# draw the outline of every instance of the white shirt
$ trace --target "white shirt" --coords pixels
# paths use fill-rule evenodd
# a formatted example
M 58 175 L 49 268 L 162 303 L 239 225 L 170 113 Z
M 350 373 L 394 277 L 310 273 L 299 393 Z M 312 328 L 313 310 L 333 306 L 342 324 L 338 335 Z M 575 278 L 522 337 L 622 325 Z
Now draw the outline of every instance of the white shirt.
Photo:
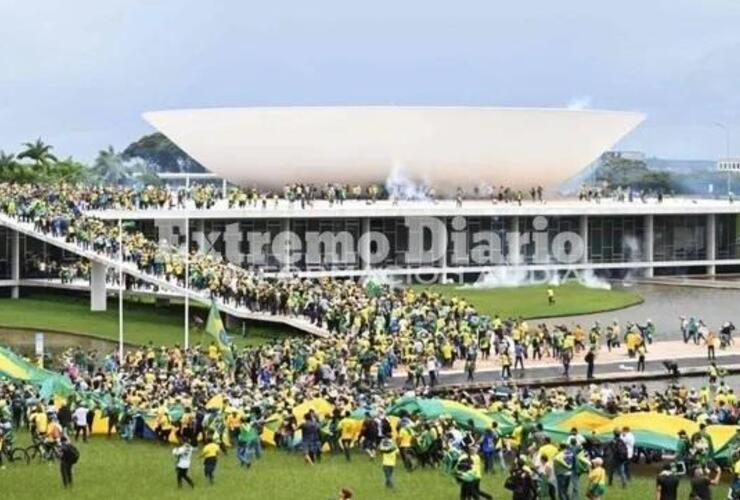
M 77 426 L 87 426 L 87 417 L 89 410 L 85 407 L 79 406 L 81 407 L 76 408 L 73 414 L 73 420 Z
M 189 469 L 191 464 L 192 455 L 193 449 L 189 444 L 185 444 L 175 449 L 172 452 L 177 459 L 176 467 L 182 469 Z
M 630 432 L 621 434 L 621 438 L 625 443 L 627 450 L 629 459 L 632 459 L 634 454 L 635 439 L 633 434 Z

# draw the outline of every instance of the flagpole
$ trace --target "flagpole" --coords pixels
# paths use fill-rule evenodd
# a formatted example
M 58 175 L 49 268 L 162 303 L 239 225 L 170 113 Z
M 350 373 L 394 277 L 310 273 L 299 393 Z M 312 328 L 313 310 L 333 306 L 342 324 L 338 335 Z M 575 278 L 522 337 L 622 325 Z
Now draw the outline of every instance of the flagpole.
M 184 319 L 184 349 L 189 349 L 189 216 L 186 211 L 185 222 L 185 296 Z
M 124 355 L 123 340 L 123 293 L 124 289 L 123 280 L 123 248 L 122 225 L 122 220 L 119 216 L 118 222 L 119 238 L 118 242 L 119 246 L 119 274 L 118 278 L 119 284 L 119 362 L 122 363 Z

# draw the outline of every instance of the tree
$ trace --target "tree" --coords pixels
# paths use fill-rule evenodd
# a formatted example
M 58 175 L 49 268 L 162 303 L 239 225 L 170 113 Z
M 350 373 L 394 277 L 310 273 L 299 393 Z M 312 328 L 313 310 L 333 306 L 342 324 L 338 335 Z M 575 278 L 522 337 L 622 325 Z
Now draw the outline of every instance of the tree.
M 85 165 L 75 160 L 71 157 L 61 160 L 54 164 L 53 168 L 49 169 L 45 179 L 52 181 L 63 181 L 69 183 L 74 183 L 83 182 L 88 179 L 91 170 Z
M 92 171 L 92 179 L 96 182 L 104 184 L 128 185 L 139 184 L 159 184 L 162 182 L 147 165 L 140 161 L 126 160 L 122 154 L 115 151 L 111 145 L 107 148 L 100 151 L 94 163 Z
M 14 154 L 6 154 L 4 151 L 0 150 L 0 181 L 8 181 L 12 179 L 16 170 L 18 166 Z
M 157 172 L 204 172 L 205 168 L 193 159 L 186 153 L 161 133 L 157 132 L 152 134 L 146 135 L 129 145 L 123 152 L 123 158 L 128 160 L 135 159 L 143 160 L 151 169 Z
M 106 149 L 99 151 L 98 155 L 94 161 L 92 173 L 95 180 L 104 184 L 126 184 L 130 179 L 129 177 L 130 173 L 127 169 L 121 154 L 117 153 L 111 145 Z
M 39 137 L 35 142 L 27 142 L 23 144 L 24 148 L 17 156 L 19 160 L 24 159 L 28 159 L 32 161 L 36 169 L 41 171 L 41 173 L 46 170 L 52 165 L 58 161 L 57 157 L 51 153 L 52 146 L 44 143 Z
M 603 156 L 594 176 L 597 182 L 604 182 L 615 188 L 619 186 L 624 188 L 628 187 L 639 190 L 656 191 L 667 193 L 672 191 L 674 183 L 672 177 L 668 172 L 649 169 L 644 161 L 625 158 L 618 155 L 609 154 Z

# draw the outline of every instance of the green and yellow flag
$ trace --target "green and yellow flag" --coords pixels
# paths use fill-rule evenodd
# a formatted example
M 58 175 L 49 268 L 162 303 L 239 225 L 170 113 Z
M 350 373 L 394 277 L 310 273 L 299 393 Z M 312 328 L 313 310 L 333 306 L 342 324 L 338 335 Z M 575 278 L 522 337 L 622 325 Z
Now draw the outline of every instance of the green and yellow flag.
M 230 366 L 233 364 L 232 342 L 225 329 L 218 309 L 214 300 L 212 303 L 206 325 L 205 332 L 213 338 L 219 349 L 226 364 Z
M 46 399 L 54 395 L 66 397 L 73 392 L 74 387 L 69 378 L 65 375 L 40 368 L 31 362 L 23 358 L 9 349 L 0 346 L 0 378 L 6 378 L 11 380 L 27 382 L 35 385 L 41 389 L 41 398 Z

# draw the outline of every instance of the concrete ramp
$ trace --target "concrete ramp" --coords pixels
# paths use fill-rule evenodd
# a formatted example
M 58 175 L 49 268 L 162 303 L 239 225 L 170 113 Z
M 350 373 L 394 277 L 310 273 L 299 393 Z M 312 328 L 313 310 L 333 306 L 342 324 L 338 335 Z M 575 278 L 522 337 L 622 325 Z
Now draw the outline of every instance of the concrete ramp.
M 163 278 L 143 272 L 132 263 L 122 262 L 118 260 L 68 242 L 62 237 L 57 237 L 35 230 L 33 224 L 19 221 L 4 214 L 0 214 L 0 225 L 80 256 L 90 261 L 122 272 L 137 279 L 148 283 L 168 292 L 167 296 L 175 295 L 202 303 L 208 304 L 212 301 L 210 296 L 207 292 L 184 287 L 175 282 L 171 282 Z M 326 329 L 315 325 L 303 318 L 286 316 L 257 312 L 216 299 L 217 305 L 220 311 L 236 318 L 283 325 L 320 337 L 328 337 L 330 333 Z

